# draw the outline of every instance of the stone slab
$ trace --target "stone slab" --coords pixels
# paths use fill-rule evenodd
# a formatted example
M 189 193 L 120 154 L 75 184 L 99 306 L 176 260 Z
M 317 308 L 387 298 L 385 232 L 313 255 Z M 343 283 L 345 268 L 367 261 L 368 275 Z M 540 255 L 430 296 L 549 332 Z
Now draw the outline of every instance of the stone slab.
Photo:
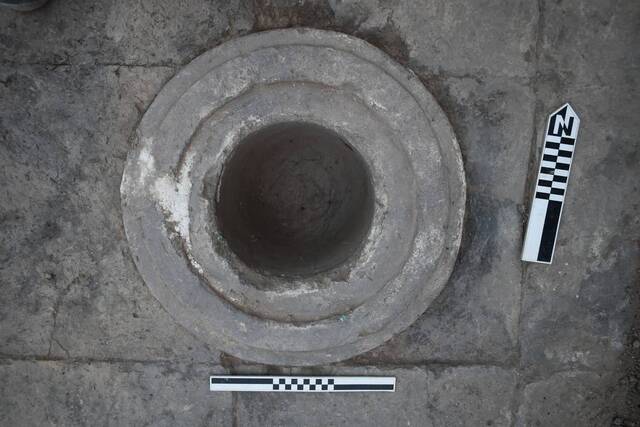
M 336 375 L 367 375 L 396 376 L 396 393 L 303 394 L 275 393 L 238 393 L 238 424 L 244 426 L 287 425 L 322 426 L 418 426 L 483 425 L 508 426 L 512 418 L 510 410 L 510 398 L 515 386 L 515 375 L 511 372 L 491 367 L 432 369 L 409 368 L 385 369 L 370 368 L 330 368 L 321 372 Z
M 487 366 L 470 366 L 468 367 L 456 367 L 441 369 L 428 369 L 427 374 L 427 388 L 426 403 L 428 410 L 428 420 L 435 426 L 511 426 L 513 421 L 512 406 L 517 376 L 514 371 L 497 367 Z
M 524 0 L 520 0 L 514 3 L 506 0 L 489 2 L 443 1 L 438 0 L 425 2 L 398 2 L 396 6 L 389 9 L 388 19 L 399 31 L 408 48 L 409 54 L 409 65 L 416 70 L 439 74 L 461 75 L 476 74 L 526 78 L 533 74 L 536 26 L 538 11 L 536 3 Z
M 618 397 L 611 388 L 611 375 L 606 373 L 578 372 L 557 373 L 548 378 L 530 383 L 524 388 L 524 397 L 518 410 L 516 426 L 578 426 L 591 427 L 609 425 L 622 425 L 613 423 L 616 416 L 611 404 Z
M 209 361 L 217 358 L 217 352 L 197 340 L 175 323 L 150 294 L 138 274 L 129 254 L 121 219 L 119 188 L 129 138 L 141 113 L 173 70 L 169 68 L 4 66 L 0 72 L 1 80 L 0 128 L 3 140 L 0 157 L 2 182 L 0 271 L 3 285 L 3 297 L 0 303 L 0 352 L 5 354 L 146 359 L 182 358 Z
M 89 0 L 76 3 L 52 0 L 41 9 L 28 13 L 23 13 L 4 10 L 0 14 L 0 42 L 3 62 L 50 64 L 117 64 L 140 65 L 173 65 L 185 63 L 209 48 L 219 43 L 220 39 L 248 30 L 250 26 L 250 16 L 241 1 L 212 3 L 204 0 L 185 2 L 145 0 L 133 3 L 125 0 Z
M 152 425 L 156 426 L 201 425 L 232 426 L 232 398 L 230 394 L 219 393 L 214 395 L 208 389 L 208 376 L 220 372 L 204 365 L 120 363 L 37 361 L 4 361 L 0 362 L 0 424 L 8 426 L 27 425 L 55 425 L 74 426 L 97 425 L 113 426 L 122 425 Z
M 544 41 L 540 59 L 544 73 L 537 86 L 538 100 L 536 161 L 540 157 L 541 138 L 547 115 L 568 101 L 582 119 L 552 265 L 528 264 L 526 274 L 521 335 L 523 361 L 532 371 L 541 372 L 571 369 L 615 369 L 624 347 L 638 299 L 638 269 L 640 265 L 640 249 L 637 244 L 640 228 L 637 212 L 640 201 L 637 173 L 640 156 L 640 127 L 637 118 L 640 114 L 640 106 L 633 88 L 638 86 L 637 62 L 640 57 L 633 41 L 640 37 L 631 20 L 640 15 L 636 2 L 625 2 L 612 9 L 607 2 L 592 2 L 588 5 L 572 2 L 559 4 L 545 3 Z M 557 28 L 560 18 L 573 21 L 561 31 Z
M 640 65 L 640 56 L 636 48 L 640 42 L 640 36 L 637 23 L 640 18 L 640 3 L 632 1 L 624 1 L 613 4 L 606 0 L 583 2 L 579 0 L 558 1 L 546 0 L 541 3 L 541 21 L 538 66 L 542 83 L 554 85 L 554 89 L 568 88 L 573 85 L 588 86 L 634 87 L 632 82 L 637 82 L 637 70 Z

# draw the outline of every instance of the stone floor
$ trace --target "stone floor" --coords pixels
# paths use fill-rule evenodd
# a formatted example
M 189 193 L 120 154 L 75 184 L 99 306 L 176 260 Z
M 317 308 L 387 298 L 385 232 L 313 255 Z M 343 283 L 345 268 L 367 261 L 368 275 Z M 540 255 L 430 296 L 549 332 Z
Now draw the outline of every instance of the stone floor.
M 88 0 L 79 2 L 54 0 L 33 13 L 0 12 L 0 425 L 152 425 L 277 426 L 281 425 L 548 426 L 640 426 L 640 230 L 638 174 L 640 163 L 640 2 L 632 0 L 540 0 L 536 1 L 396 0 L 326 1 Z M 174 322 L 150 293 L 133 264 L 122 226 L 119 186 L 131 134 L 143 112 L 166 81 L 194 57 L 228 39 L 256 31 L 301 25 L 338 30 L 367 39 L 416 73 L 439 101 L 452 123 L 464 155 L 469 194 L 463 245 L 453 276 L 438 300 L 413 326 L 376 350 L 339 364 L 303 369 L 251 365 L 207 346 Z M 568 100 L 583 120 L 553 265 L 522 264 L 519 257 L 546 115 Z M 304 395 L 290 394 L 209 393 L 207 375 L 225 373 L 385 374 L 399 378 L 395 394 Z

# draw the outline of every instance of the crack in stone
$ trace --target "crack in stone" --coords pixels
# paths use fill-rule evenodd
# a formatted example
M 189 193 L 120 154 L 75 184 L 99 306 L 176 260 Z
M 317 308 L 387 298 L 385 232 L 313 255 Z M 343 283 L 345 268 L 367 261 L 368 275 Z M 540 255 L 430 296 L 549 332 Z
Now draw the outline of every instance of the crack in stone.
M 539 94 L 539 69 L 544 23 L 544 0 L 537 0 L 538 18 L 536 25 L 534 67 L 534 73 L 529 84 L 534 97 L 534 107 L 532 121 L 532 135 L 531 139 L 527 174 L 524 187 L 523 208 L 521 212 L 522 218 L 522 230 L 521 234 L 524 238 L 528 216 L 527 213 L 531 203 L 530 196 L 537 174 L 536 167 L 537 138 L 537 127 L 541 113 L 541 108 L 538 104 Z M 522 346 L 521 337 L 522 323 L 528 268 L 528 263 L 521 263 L 520 297 L 518 304 L 517 336 L 516 349 L 516 369 L 517 375 L 515 388 L 510 405 L 512 416 L 512 421 L 511 425 L 515 427 L 518 423 L 518 413 L 524 399 L 524 390 L 527 384 L 522 375 Z
M 390 363 L 386 362 L 361 364 L 355 363 L 340 363 L 328 365 L 322 365 L 311 367 L 293 367 L 247 363 L 230 366 L 229 364 L 212 363 L 207 361 L 201 361 L 174 359 L 132 359 L 113 357 L 100 358 L 96 357 L 65 357 L 46 355 L 25 355 L 0 353 L 0 360 L 10 361 L 55 362 L 70 364 L 93 364 L 98 363 L 127 365 L 136 364 L 154 366 L 159 365 L 184 364 L 198 366 L 208 366 L 212 368 L 220 368 L 232 374 L 247 369 L 260 370 L 258 369 L 275 370 L 280 374 L 291 374 L 292 369 L 328 369 L 337 368 L 341 369 L 350 368 L 404 369 L 418 368 L 425 371 L 429 371 L 441 369 L 473 367 L 482 368 L 497 368 L 507 370 L 512 370 L 518 367 L 511 364 L 507 364 L 488 362 L 457 362 L 453 361 L 445 362 L 441 361 L 435 362 L 430 361 L 418 363 Z
M 55 333 L 57 328 L 57 319 L 59 310 L 61 305 L 64 298 L 68 293 L 71 287 L 78 280 L 78 276 L 76 278 L 69 282 L 65 288 L 59 293 L 54 304 L 53 309 L 52 317 L 53 323 L 49 340 L 49 345 L 47 354 L 47 358 L 51 356 L 52 348 L 54 342 L 58 344 L 63 350 L 67 355 L 67 357 L 70 357 L 68 350 L 63 346 L 60 343 L 55 337 Z
M 52 339 L 65 353 L 68 359 L 69 357 L 70 359 L 70 353 L 60 342 L 57 338 L 53 337 L 52 338 Z M 51 345 L 50 348 L 51 350 Z
M 173 63 L 135 63 L 103 62 L 84 63 L 64 62 L 47 62 L 35 61 L 31 62 L 5 61 L 0 61 L 0 66 L 14 67 L 17 66 L 36 66 L 57 68 L 62 67 L 76 67 L 80 68 L 85 67 L 113 67 L 136 68 L 168 68 L 174 70 L 183 66 L 185 64 Z

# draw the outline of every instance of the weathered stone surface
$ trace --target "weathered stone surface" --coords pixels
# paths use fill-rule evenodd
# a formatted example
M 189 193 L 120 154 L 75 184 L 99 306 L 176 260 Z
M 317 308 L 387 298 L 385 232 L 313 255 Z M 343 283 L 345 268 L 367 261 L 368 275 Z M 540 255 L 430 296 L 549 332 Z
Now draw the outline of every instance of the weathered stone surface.
M 557 89 L 571 90 L 574 85 L 595 88 L 599 86 L 624 87 L 633 87 L 634 80 L 637 86 L 637 70 L 640 65 L 640 55 L 635 47 L 640 41 L 640 35 L 638 31 L 638 19 L 640 19 L 640 3 L 632 1 L 624 1 L 614 4 L 606 0 L 583 2 L 579 0 L 569 0 L 560 2 L 546 0 L 541 3 L 542 18 L 540 24 L 539 70 L 542 83 L 552 85 Z
M 598 369 L 612 369 L 616 367 L 618 356 L 622 353 L 633 312 L 629 297 L 633 289 L 638 261 L 638 246 L 626 238 L 634 230 L 621 224 L 611 224 L 618 230 L 613 234 L 597 230 L 602 223 L 616 217 L 612 205 L 602 205 L 595 213 L 592 204 L 593 200 L 575 200 L 581 196 L 576 193 L 582 190 L 584 194 L 607 196 L 608 189 L 592 185 L 595 181 L 584 177 L 582 183 L 578 183 L 577 173 L 573 172 L 573 181 L 569 191 L 553 267 L 546 269 L 536 266 L 528 267 L 522 330 L 523 359 L 530 369 L 541 372 L 572 367 L 584 367 Z M 618 219 L 624 223 L 631 213 L 622 214 Z M 574 160 L 575 169 L 579 169 L 580 157 Z
M 611 405 L 619 397 L 613 390 L 611 386 L 612 376 L 607 373 L 577 372 L 566 372 L 555 374 L 544 380 L 537 381 L 527 385 L 524 390 L 524 398 L 518 411 L 516 426 L 579 426 L 590 427 L 616 425 L 627 425 L 613 423 L 615 415 Z
M 313 394 L 261 393 L 238 393 L 238 424 L 245 426 L 288 425 L 323 426 L 327 425 L 384 426 L 473 426 L 482 425 L 509 426 L 512 418 L 510 411 L 511 399 L 515 385 L 515 376 L 513 372 L 491 367 L 469 367 L 471 368 L 421 369 L 335 368 L 322 369 L 323 374 L 329 371 L 331 375 L 373 375 L 396 376 L 396 392 L 392 394 L 382 393 Z
M 232 426 L 232 396 L 225 393 L 211 394 L 208 389 L 208 376 L 219 373 L 207 366 L 170 363 L 165 364 L 117 363 L 82 363 L 47 361 L 1 361 L 0 369 L 0 424 L 8 426 L 15 425 L 52 425 L 75 426 L 98 425 L 152 425 L 156 426 L 201 425 Z
M 130 2 L 125 0 L 92 0 L 75 3 L 60 1 L 51 1 L 43 8 L 30 13 L 22 13 L 4 10 L 0 14 L 0 44 L 3 50 L 2 60 L 7 62 L 57 64 L 92 64 L 167 65 L 184 63 L 219 42 L 221 38 L 231 36 L 250 29 L 250 16 L 241 1 L 217 3 L 201 0 L 193 2 L 153 1 Z
M 427 390 L 426 376 L 424 371 L 418 368 L 410 369 L 387 370 L 356 368 L 350 369 L 333 370 L 329 375 L 373 375 L 396 376 L 396 393 L 327 393 L 323 394 L 257 393 L 237 393 L 238 425 L 247 426 L 288 425 L 323 426 L 371 425 L 376 426 L 424 425 L 428 413 L 424 400 Z
M 548 266 L 530 264 L 527 268 L 521 335 L 523 360 L 533 370 L 542 372 L 570 368 L 614 369 L 618 358 L 623 350 L 637 298 L 638 270 L 640 263 L 640 248 L 637 242 L 640 231 L 637 169 L 640 158 L 640 126 L 637 119 L 640 109 L 636 94 L 629 88 L 638 86 L 637 62 L 640 55 L 623 47 L 640 38 L 628 20 L 639 16 L 638 3 L 626 3 L 610 13 L 604 2 L 586 5 L 545 4 L 544 49 L 541 53 L 541 65 L 546 74 L 538 81 L 539 103 L 536 129 L 538 133 L 536 155 L 540 155 L 541 136 L 548 114 L 568 100 L 581 118 L 581 123 L 553 264 Z M 574 24 L 558 34 L 558 20 L 561 15 L 563 20 L 573 20 Z M 567 56 L 574 61 L 566 62 Z
M 427 388 L 426 403 L 428 410 L 427 422 L 421 425 L 446 426 L 511 426 L 513 419 L 511 409 L 516 382 L 516 375 L 514 371 L 493 367 L 475 366 L 471 367 L 459 367 L 427 371 Z
M 450 73 L 458 75 L 473 73 L 517 77 L 528 77 L 533 71 L 535 32 L 538 12 L 535 2 L 525 1 L 510 2 L 506 1 L 488 2 L 444 1 L 437 0 L 428 2 L 342 1 L 330 1 L 337 19 L 351 16 L 358 24 L 358 29 L 365 33 L 375 28 L 397 33 L 405 47 L 410 66 L 415 69 L 435 73 Z
M 508 79 L 443 79 L 425 78 L 425 82 L 433 91 L 448 113 L 458 137 L 465 160 L 469 197 L 464 239 L 454 274 L 435 305 L 416 321 L 408 330 L 364 357 L 399 362 L 415 362 L 427 360 L 466 361 L 504 361 L 513 356 L 516 348 L 521 276 L 522 272 L 520 259 L 522 223 L 520 208 L 523 201 L 528 159 L 532 135 L 533 95 L 530 89 Z
M 130 135 L 139 116 L 172 71 L 168 68 L 90 67 L 62 67 L 23 66 L 2 68 L 0 89 L 3 101 L 0 105 L 2 195 L 0 231 L 3 296 L 0 306 L 0 353 L 11 354 L 99 357 L 216 359 L 217 353 L 194 338 L 175 323 L 153 298 L 140 278 L 130 258 L 122 226 L 119 187 Z
M 299 26 L 341 30 L 367 39 L 399 56 L 401 60 L 410 60 L 415 67 L 434 73 L 445 72 L 457 74 L 480 73 L 507 76 L 528 76 L 533 70 L 532 65 L 537 9 L 535 2 L 520 1 L 471 4 L 463 1 L 450 2 L 438 0 L 421 4 L 412 2 L 354 1 L 297 1 L 285 0 L 245 2 L 237 0 L 218 4 L 202 0 L 194 2 L 156 1 L 147 0 L 133 3 L 125 0 L 91 1 L 74 4 L 53 0 L 45 8 L 28 14 L 5 11 L 0 15 L 0 45 L 5 48 L 4 61 L 39 63 L 182 64 L 227 38 L 250 31 Z

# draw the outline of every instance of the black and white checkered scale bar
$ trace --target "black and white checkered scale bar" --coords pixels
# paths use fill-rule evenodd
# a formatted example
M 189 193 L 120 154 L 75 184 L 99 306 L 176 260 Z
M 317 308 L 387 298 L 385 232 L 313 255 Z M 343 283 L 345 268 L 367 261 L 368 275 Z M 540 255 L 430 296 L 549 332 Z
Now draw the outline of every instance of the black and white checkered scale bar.
M 568 103 L 549 116 L 539 173 L 525 238 L 522 260 L 532 262 L 551 263 L 553 256 L 558 229 L 566 192 L 580 121 L 577 115 Z
M 339 376 L 334 377 L 320 376 L 230 376 L 219 375 L 210 377 L 210 391 L 241 391 L 264 392 L 391 392 L 395 391 L 395 377 L 367 377 L 361 376 L 357 377 Z

